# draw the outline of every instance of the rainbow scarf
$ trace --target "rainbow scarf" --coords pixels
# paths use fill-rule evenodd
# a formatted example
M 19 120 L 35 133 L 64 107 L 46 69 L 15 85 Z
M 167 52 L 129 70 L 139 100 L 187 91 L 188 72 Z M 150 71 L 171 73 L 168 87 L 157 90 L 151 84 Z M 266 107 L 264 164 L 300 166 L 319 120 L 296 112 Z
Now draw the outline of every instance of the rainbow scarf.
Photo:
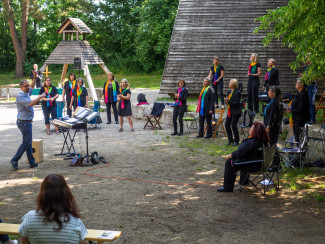
M 267 110 L 270 105 L 274 100 L 272 99 L 265 109 L 263 115 L 264 113 L 264 118 L 266 115 Z
M 289 120 L 290 127 L 293 127 L 294 123 L 293 122 L 292 113 L 290 113 Z M 289 103 L 288 105 L 290 106 L 291 109 L 291 105 L 294 100 L 293 98 Z
M 215 71 L 214 79 L 214 83 L 212 84 L 216 85 L 217 84 L 216 80 L 217 81 L 219 77 L 218 76 L 217 72 L 219 68 L 220 65 L 216 66 L 215 64 L 214 67 L 214 73 Z
M 114 102 L 118 101 L 117 100 L 116 84 L 115 81 L 112 81 L 112 85 L 113 91 Z M 108 103 L 108 89 L 109 81 L 107 81 L 105 88 L 105 103 Z
M 178 105 L 182 106 L 182 103 L 179 98 L 175 101 L 174 106 Z M 186 88 L 184 87 L 182 88 L 178 88 L 178 89 L 177 93 L 180 98 L 180 93 Z
M 265 81 L 268 81 L 270 78 L 271 70 L 275 67 L 273 66 L 270 68 L 268 68 L 264 78 Z
M 69 81 L 69 85 L 71 89 L 70 92 L 70 97 L 74 96 L 73 95 L 73 91 L 75 87 L 76 83 L 76 80 L 72 81 Z
M 79 88 L 79 85 L 77 88 L 77 106 L 80 106 L 81 108 L 81 98 L 80 97 L 82 93 L 83 87 Z
M 208 87 L 204 87 L 201 92 L 199 98 L 197 108 L 197 112 L 196 110 L 197 114 L 199 112 L 201 116 L 204 116 L 204 100 L 206 93 L 210 87 L 209 85 Z
M 229 103 L 228 105 L 228 109 L 227 116 L 230 117 L 231 116 L 230 105 Z M 228 99 L 229 97 L 229 101 L 230 100 L 233 94 L 234 90 L 229 94 Z
M 47 94 L 47 98 L 51 99 L 51 95 L 50 94 L 52 90 L 52 85 L 48 90 L 48 88 L 44 86 L 45 92 Z M 50 100 L 51 101 L 47 101 L 47 107 L 53 106 L 53 102 Z
M 128 89 L 129 88 L 125 88 L 122 93 L 122 88 L 119 89 L 120 94 L 124 95 L 124 94 Z M 121 104 L 121 109 L 124 109 L 125 107 L 124 103 L 124 99 L 122 97 Z
M 248 74 L 255 74 L 256 72 L 256 65 L 257 63 L 256 62 L 252 62 L 250 65 L 248 70 Z

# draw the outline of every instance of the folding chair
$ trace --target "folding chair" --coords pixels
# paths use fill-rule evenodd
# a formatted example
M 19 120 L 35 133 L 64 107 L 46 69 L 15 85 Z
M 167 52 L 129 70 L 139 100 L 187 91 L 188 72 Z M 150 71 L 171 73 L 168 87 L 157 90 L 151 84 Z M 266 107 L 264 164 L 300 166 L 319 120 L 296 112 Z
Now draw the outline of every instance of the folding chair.
M 245 110 L 241 117 L 237 126 L 239 129 L 240 127 L 243 134 L 245 139 L 246 139 L 245 129 L 253 127 L 252 126 L 255 118 L 255 114 L 252 112 L 248 110 Z
M 147 127 L 151 127 L 152 129 L 152 130 L 156 128 L 157 124 L 161 130 L 162 128 L 160 124 L 160 120 L 162 116 L 162 113 L 165 107 L 165 104 L 163 103 L 157 103 L 155 102 L 153 106 L 153 108 L 150 115 L 146 115 L 147 121 L 144 127 L 144 129 Z
M 183 118 L 183 122 L 185 122 L 185 124 L 189 132 L 190 132 L 191 125 L 193 125 L 193 129 L 196 128 L 198 128 L 197 121 L 197 115 L 196 113 L 197 105 L 189 105 L 187 108 L 187 110 L 186 115 L 190 114 L 189 113 L 193 114 L 194 112 L 194 116 L 192 117 L 193 116 L 184 116 Z M 195 126 L 197 127 L 194 127 Z
M 286 147 L 282 148 L 279 147 L 279 151 L 281 159 L 284 163 L 285 168 L 286 167 L 291 167 L 297 171 L 296 166 L 299 165 L 300 169 L 301 172 L 306 162 L 307 161 L 308 161 L 306 156 L 308 151 L 308 125 L 306 124 L 301 130 L 299 144 L 298 143 L 293 141 L 292 137 L 290 141 L 285 141 L 285 146 Z M 287 147 L 288 143 L 289 142 L 291 147 Z M 294 147 L 294 145 L 298 145 L 299 146 Z
M 325 97 L 325 91 L 323 91 L 320 99 L 318 103 L 315 107 L 315 111 L 316 117 L 321 117 L 324 119 L 322 120 L 324 123 L 325 119 L 325 101 L 324 103 Z M 323 110 L 323 115 L 317 115 L 317 112 L 320 111 Z
M 261 163 L 261 168 L 259 171 L 251 172 L 247 171 L 243 171 L 245 176 L 243 182 L 245 182 L 248 180 L 249 183 L 244 185 L 240 185 L 239 191 L 250 185 L 257 189 L 260 193 L 264 195 L 269 188 L 273 186 L 277 190 L 279 190 L 279 166 L 273 164 L 275 156 L 276 148 L 276 143 L 272 147 L 268 147 L 264 146 L 260 149 L 263 150 L 263 160 L 258 160 L 243 162 L 235 162 L 234 165 L 249 165 L 255 163 Z M 277 173 L 277 183 L 274 183 L 273 178 L 275 173 Z M 255 176 L 251 179 L 249 179 L 251 175 Z
M 215 109 L 215 113 L 212 122 L 212 132 L 213 134 L 212 138 L 215 138 L 218 133 L 223 133 L 224 136 L 226 136 L 226 132 L 224 128 L 223 121 L 223 116 L 225 109 Z M 206 124 L 204 131 L 204 135 L 207 129 L 207 125 Z
M 93 119 L 87 123 L 91 125 L 90 126 L 94 128 L 101 129 L 101 126 L 102 120 L 99 114 L 98 116 Z M 100 112 L 100 101 L 94 101 L 94 106 L 93 111 L 98 112 Z
M 309 157 L 315 156 L 317 153 L 317 149 L 319 149 L 321 145 L 322 146 L 322 150 L 325 155 L 325 123 L 324 121 L 319 129 L 320 130 L 313 129 L 313 132 L 315 132 L 315 136 L 308 136 L 308 140 L 311 142 L 312 141 L 310 148 L 308 151 Z

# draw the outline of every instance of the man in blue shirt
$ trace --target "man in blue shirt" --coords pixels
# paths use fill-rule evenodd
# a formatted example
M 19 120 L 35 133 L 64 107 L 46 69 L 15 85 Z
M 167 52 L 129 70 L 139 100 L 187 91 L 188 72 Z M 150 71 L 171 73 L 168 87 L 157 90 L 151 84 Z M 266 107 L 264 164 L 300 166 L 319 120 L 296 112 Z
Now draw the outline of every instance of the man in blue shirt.
M 31 168 L 37 167 L 39 165 L 35 161 L 32 152 L 32 120 L 34 116 L 33 106 L 37 104 L 41 98 L 46 96 L 45 92 L 33 100 L 30 99 L 30 96 L 35 85 L 36 79 L 36 74 L 34 74 L 33 80 L 31 86 L 27 80 L 23 80 L 19 83 L 21 91 L 19 93 L 16 98 L 16 103 L 18 112 L 17 119 L 16 123 L 21 132 L 23 137 L 23 141 L 15 155 L 11 160 L 12 167 L 16 170 L 18 170 L 18 162 L 26 150 L 26 152 L 29 162 Z

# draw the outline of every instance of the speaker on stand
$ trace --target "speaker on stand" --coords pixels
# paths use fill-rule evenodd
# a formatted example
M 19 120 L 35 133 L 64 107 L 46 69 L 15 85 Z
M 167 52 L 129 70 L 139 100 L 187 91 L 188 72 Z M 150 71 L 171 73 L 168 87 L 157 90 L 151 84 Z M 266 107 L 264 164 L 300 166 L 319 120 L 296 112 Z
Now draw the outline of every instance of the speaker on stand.
M 77 57 L 75 57 L 74 60 L 74 68 L 75 70 L 79 70 L 79 79 L 80 77 L 80 70 L 82 70 L 84 65 L 84 63 L 83 58 Z

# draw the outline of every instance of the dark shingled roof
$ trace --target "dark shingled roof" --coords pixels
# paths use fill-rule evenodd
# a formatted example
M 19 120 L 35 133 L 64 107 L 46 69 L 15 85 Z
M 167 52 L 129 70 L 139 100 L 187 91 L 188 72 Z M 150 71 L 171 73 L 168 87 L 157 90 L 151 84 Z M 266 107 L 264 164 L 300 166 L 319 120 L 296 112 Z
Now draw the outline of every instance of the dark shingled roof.
M 73 30 L 74 28 L 81 34 L 91 34 L 92 32 L 91 30 L 81 19 L 77 18 L 71 18 L 69 17 L 68 19 L 64 21 L 64 22 L 57 31 L 60 35 L 64 30 Z

